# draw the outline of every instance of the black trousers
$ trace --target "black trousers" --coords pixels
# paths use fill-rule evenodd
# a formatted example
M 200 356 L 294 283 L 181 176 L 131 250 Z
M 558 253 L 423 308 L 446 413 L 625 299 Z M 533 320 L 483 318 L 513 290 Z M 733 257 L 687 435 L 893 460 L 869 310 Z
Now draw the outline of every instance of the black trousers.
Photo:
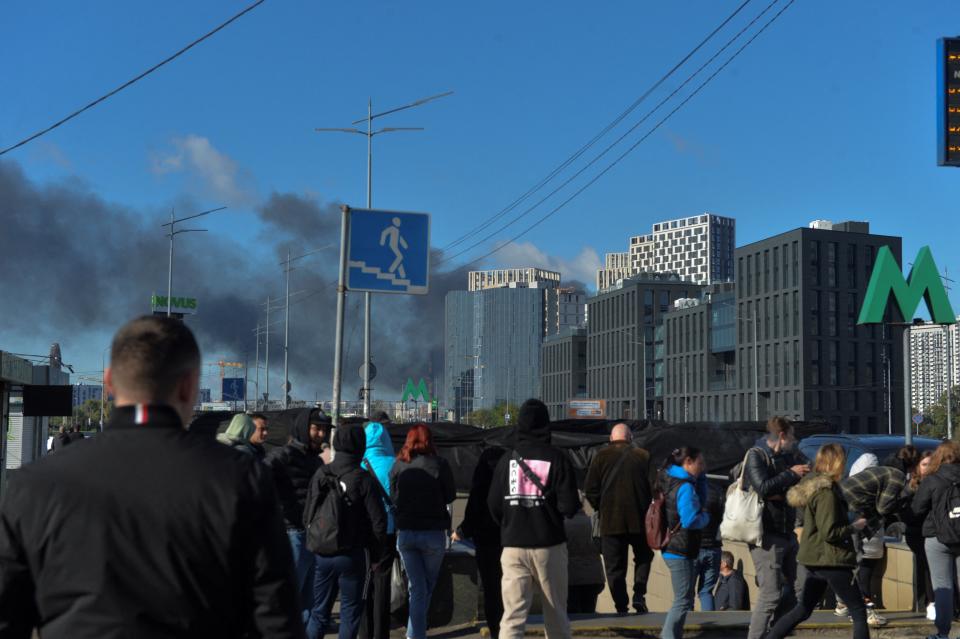
M 567 610 L 568 614 L 592 614 L 596 613 L 596 607 L 599 594 L 602 592 L 604 585 L 600 584 L 574 585 L 568 585 Z
M 484 613 L 487 626 L 490 632 L 491 639 L 496 639 L 499 635 L 500 622 L 504 612 L 501 583 L 503 578 L 501 560 L 502 546 L 477 545 L 475 549 L 475 556 L 478 569 L 478 574 L 483 592 Z
M 820 568 L 808 566 L 800 600 L 794 608 L 778 620 L 767 634 L 765 639 L 782 639 L 798 625 L 810 617 L 814 609 L 822 599 L 828 585 L 832 588 L 837 597 L 847 605 L 853 621 L 853 639 L 869 639 L 869 631 L 866 615 L 866 607 L 858 588 L 854 583 L 853 568 Z
M 390 535 L 383 548 L 379 549 L 379 556 L 372 565 L 364 612 L 361 618 L 359 629 L 359 636 L 363 639 L 389 639 L 391 626 L 391 580 L 393 563 L 396 559 L 396 535 Z
M 601 537 L 601 549 L 607 581 L 617 612 L 628 612 L 631 603 L 627 596 L 626 579 L 628 560 L 628 551 L 632 547 L 634 555 L 634 576 L 632 604 L 635 609 L 644 603 L 651 566 L 654 555 L 648 546 L 644 534 L 625 534 Z

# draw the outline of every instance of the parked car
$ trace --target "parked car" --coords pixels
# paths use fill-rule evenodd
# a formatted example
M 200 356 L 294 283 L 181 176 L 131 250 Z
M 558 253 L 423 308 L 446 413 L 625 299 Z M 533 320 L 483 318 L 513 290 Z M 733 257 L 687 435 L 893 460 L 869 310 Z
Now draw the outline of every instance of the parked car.
M 799 449 L 808 459 L 813 460 L 819 448 L 823 445 L 829 443 L 836 443 L 842 446 L 846 454 L 846 463 L 845 474 L 848 474 L 853 463 L 862 455 L 869 452 L 875 455 L 880 463 L 904 446 L 904 436 L 882 435 L 828 434 L 808 436 L 799 442 Z M 912 443 L 919 451 L 933 450 L 940 444 L 941 440 L 925 437 L 914 437 Z

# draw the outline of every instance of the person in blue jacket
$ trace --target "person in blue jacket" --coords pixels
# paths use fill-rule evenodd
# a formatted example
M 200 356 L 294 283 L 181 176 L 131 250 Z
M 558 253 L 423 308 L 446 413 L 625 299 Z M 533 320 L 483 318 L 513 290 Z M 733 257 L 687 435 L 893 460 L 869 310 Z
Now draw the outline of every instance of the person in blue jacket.
M 396 534 L 393 503 L 389 498 L 389 474 L 395 460 L 394 448 L 388 431 L 380 422 L 372 421 L 365 425 L 366 448 L 361 467 L 373 474 L 382 488 L 381 495 L 387 515 L 387 541 L 384 547 L 377 549 L 376 556 L 371 558 L 370 592 L 367 597 L 365 613 L 361 619 L 359 636 L 363 639 L 388 639 L 390 631 L 391 575 L 393 562 L 396 558 Z
M 668 542 L 661 550 L 662 556 L 670 571 L 674 594 L 674 602 L 667 615 L 661 635 L 661 639 L 680 639 L 687 613 L 693 609 L 696 582 L 694 568 L 694 563 L 700 551 L 702 529 L 708 524 L 710 517 L 707 507 L 707 484 L 705 474 L 705 461 L 699 449 L 692 447 L 682 447 L 673 451 L 667 458 L 661 473 L 661 489 L 665 495 L 665 512 L 667 528 L 672 533 Z

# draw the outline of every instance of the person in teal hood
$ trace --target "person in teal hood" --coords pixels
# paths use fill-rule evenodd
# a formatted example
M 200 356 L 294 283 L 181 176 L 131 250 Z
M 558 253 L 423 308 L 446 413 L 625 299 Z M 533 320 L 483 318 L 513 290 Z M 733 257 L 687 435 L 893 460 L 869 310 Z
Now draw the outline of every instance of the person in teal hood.
M 259 429 L 250 415 L 241 412 L 233 417 L 226 431 L 217 436 L 218 441 L 239 451 L 250 455 L 262 462 L 265 456 L 265 451 L 261 443 L 262 439 L 261 432 L 265 433 L 265 429 Z
M 395 451 L 388 431 L 380 421 L 367 422 L 364 429 L 366 437 L 366 450 L 363 457 L 362 467 L 373 475 L 382 489 L 381 495 L 387 515 L 387 527 L 388 539 L 384 547 L 379 550 L 377 558 L 372 558 L 370 587 L 371 591 L 366 600 L 366 610 L 361 620 L 359 636 L 364 639 L 388 639 L 390 631 L 391 573 L 396 554 L 396 535 L 393 504 L 389 497 L 389 475 L 395 461 Z

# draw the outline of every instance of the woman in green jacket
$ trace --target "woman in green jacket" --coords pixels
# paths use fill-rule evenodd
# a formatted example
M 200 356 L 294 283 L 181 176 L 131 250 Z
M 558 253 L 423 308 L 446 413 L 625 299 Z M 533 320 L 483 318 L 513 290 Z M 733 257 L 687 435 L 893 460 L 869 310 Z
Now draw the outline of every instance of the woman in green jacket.
M 803 533 L 796 561 L 807 568 L 807 575 L 803 585 L 801 599 L 795 608 L 781 618 L 767 634 L 765 639 L 782 639 L 800 623 L 809 618 L 829 585 L 840 600 L 848 602 L 849 613 L 853 620 L 853 639 L 869 639 L 869 630 L 864 602 L 854 582 L 853 574 L 857 564 L 852 538 L 854 531 L 863 529 L 867 521 L 862 518 L 848 524 L 848 510 L 838 491 L 836 483 L 842 476 L 845 466 L 845 453 L 838 444 L 825 444 L 817 453 L 813 473 L 788 491 L 787 501 L 793 508 L 805 508 Z

